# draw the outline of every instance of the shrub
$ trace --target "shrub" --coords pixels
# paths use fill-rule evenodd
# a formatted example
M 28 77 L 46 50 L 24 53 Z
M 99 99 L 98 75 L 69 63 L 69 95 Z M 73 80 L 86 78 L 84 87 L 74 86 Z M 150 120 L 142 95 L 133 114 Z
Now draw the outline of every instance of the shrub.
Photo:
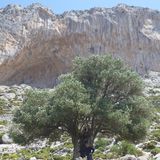
M 0 144 L 4 143 L 2 141 L 2 137 L 4 134 L 5 133 L 0 133 Z
M 144 145 L 143 149 L 150 150 L 154 149 L 156 144 L 156 142 L 152 140 L 153 141 L 150 141 L 144 144 Z
M 154 156 L 155 155 L 160 153 L 160 148 L 159 147 L 155 147 L 155 148 L 151 150 L 151 152 Z
M 102 153 L 102 151 L 98 150 L 97 149 L 93 155 L 94 159 L 98 158 L 99 160 L 99 158 L 104 159 L 106 159 L 107 158 L 105 154 Z
M 28 143 L 28 140 L 25 134 L 23 134 L 23 132 L 17 127 L 19 126 L 14 125 L 10 130 L 10 135 L 15 143 L 17 143 L 21 145 L 24 145 Z
M 142 152 L 135 147 L 134 144 L 130 143 L 127 141 L 123 141 L 120 143 L 115 145 L 111 148 L 111 152 L 113 152 L 120 156 L 125 156 L 123 155 L 129 154 L 133 155 L 138 156 L 142 155 Z
M 159 129 L 152 131 L 152 136 L 154 140 L 160 141 L 160 129 Z
M 109 141 L 105 138 L 98 138 L 98 139 L 95 143 L 95 148 L 100 150 L 106 149 L 105 148 L 108 144 L 109 146 Z M 102 149 L 100 149 L 100 148 L 101 148 Z
M 7 123 L 7 121 L 6 120 L 2 120 L 1 122 L 0 120 L 0 125 L 6 125 Z
M 4 109 L 7 103 L 5 100 L 0 98 L 0 114 L 4 114 L 5 113 Z
M 16 159 L 20 158 L 18 154 L 14 153 L 12 154 L 8 154 L 6 153 L 4 154 L 0 157 L 4 160 L 18 160 Z
M 70 142 L 66 142 L 64 143 L 64 147 L 66 147 L 68 149 L 72 149 L 73 148 L 73 144 Z

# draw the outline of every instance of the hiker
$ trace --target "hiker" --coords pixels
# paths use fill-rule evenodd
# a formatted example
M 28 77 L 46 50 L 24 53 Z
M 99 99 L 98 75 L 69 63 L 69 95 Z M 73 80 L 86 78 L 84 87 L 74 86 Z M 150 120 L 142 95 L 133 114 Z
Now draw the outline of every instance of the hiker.
M 83 158 L 87 156 L 87 160 L 93 160 L 92 155 L 94 151 L 94 148 L 90 146 L 88 142 L 86 141 L 82 141 L 82 143 L 80 145 L 80 156 Z
M 87 156 L 87 160 L 93 160 L 92 155 L 94 152 L 94 148 L 88 145 L 90 144 L 86 143 L 85 148 L 85 155 Z

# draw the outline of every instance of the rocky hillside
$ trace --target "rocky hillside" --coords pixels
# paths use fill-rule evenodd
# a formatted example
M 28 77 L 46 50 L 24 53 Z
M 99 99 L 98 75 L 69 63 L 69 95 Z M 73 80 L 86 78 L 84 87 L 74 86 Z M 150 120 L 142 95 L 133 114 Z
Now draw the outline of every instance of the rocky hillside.
M 122 5 L 122 4 L 112 8 L 93 8 L 89 10 L 81 11 L 74 11 L 66 12 L 61 15 L 55 15 L 53 12 L 39 4 L 34 4 L 24 8 L 17 5 L 9 5 L 4 8 L 0 9 L 0 85 L 27 84 L 37 87 L 51 87 L 56 83 L 56 79 L 58 75 L 67 71 L 71 68 L 72 60 L 75 56 L 87 56 L 91 54 L 102 54 L 111 53 L 113 56 L 122 58 L 128 64 L 141 74 L 145 74 L 149 70 L 160 71 L 160 23 L 159 25 L 160 17 L 160 12 L 151 9 Z

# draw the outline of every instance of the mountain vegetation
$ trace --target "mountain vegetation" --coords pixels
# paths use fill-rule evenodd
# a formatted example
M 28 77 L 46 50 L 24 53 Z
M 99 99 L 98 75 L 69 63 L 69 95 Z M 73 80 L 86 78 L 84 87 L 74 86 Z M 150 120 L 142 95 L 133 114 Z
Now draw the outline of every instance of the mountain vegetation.
M 73 155 L 73 159 L 79 157 L 79 150 L 82 144 L 86 141 L 92 146 L 96 137 L 99 133 L 109 136 L 115 136 L 117 140 L 127 140 L 135 142 L 145 137 L 151 120 L 151 109 L 149 101 L 143 96 L 143 84 L 141 79 L 137 73 L 126 67 L 122 61 L 118 59 L 114 59 L 110 56 L 92 56 L 88 58 L 75 58 L 72 72 L 59 77 L 59 83 L 53 90 L 49 92 L 46 90 L 30 90 L 27 94 L 22 107 L 17 109 L 14 115 L 14 122 L 18 124 L 23 133 L 28 140 L 28 142 L 36 138 L 45 137 L 50 138 L 51 140 L 59 138 L 61 134 L 66 133 L 70 136 L 74 147 Z

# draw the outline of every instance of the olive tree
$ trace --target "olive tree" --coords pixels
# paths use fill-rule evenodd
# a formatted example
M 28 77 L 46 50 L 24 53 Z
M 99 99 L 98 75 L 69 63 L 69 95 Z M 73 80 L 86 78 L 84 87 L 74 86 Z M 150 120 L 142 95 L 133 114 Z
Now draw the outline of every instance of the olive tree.
M 63 75 L 59 78 L 59 83 L 52 92 L 48 93 L 40 91 L 32 91 L 24 103 L 22 107 L 17 110 L 14 116 L 14 121 L 19 124 L 20 124 L 23 130 L 32 137 L 51 137 L 57 133 L 67 132 L 71 136 L 74 147 L 73 159 L 79 156 L 79 148 L 81 143 L 85 140 L 92 145 L 98 133 L 104 132 L 103 133 L 111 136 L 115 135 L 123 139 L 127 139 L 135 141 L 143 138 L 146 134 L 150 118 L 150 108 L 148 102 L 143 95 L 142 91 L 143 87 L 142 79 L 132 70 L 127 68 L 122 61 L 118 59 L 114 59 L 110 56 L 93 56 L 88 58 L 76 58 L 74 62 L 73 69 L 71 73 Z

